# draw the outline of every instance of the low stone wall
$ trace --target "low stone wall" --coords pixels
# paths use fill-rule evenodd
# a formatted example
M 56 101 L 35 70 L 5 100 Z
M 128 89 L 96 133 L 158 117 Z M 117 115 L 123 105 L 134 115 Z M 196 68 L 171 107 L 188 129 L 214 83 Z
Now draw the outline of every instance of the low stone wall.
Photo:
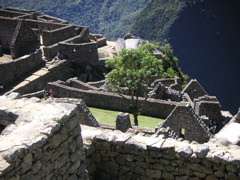
M 11 43 L 12 37 L 14 33 L 18 23 L 18 20 L 15 20 L 10 18 L 2 17 L 0 15 L 0 36 L 1 44 L 3 51 L 9 51 L 8 53 L 10 52 L 9 49 L 10 49 L 9 46 Z
M 21 76 L 31 71 L 35 68 L 39 66 L 42 62 L 42 55 L 41 50 L 37 50 L 37 51 L 31 54 L 27 55 L 24 56 L 14 60 L 15 61 L 11 61 L 0 64 L 0 83 L 1 81 L 4 85 L 12 82 Z
M 68 66 L 69 66 L 69 62 L 65 60 L 63 60 L 50 67 L 49 68 L 44 74 L 39 75 L 39 77 L 25 83 L 24 86 L 20 86 L 19 88 L 11 90 L 12 91 L 17 92 L 21 94 L 25 94 L 35 92 L 41 90 L 43 90 L 45 86 L 46 87 L 48 82 L 59 80 L 65 81 L 74 75 L 73 74 L 73 73 Z
M 29 19 L 27 20 L 26 21 L 32 29 L 33 28 L 43 30 L 52 30 L 68 26 L 65 24 L 58 23 L 48 22 L 35 20 Z
M 95 87 L 91 85 L 90 85 L 87 83 L 85 83 L 76 79 L 70 79 L 66 82 L 68 82 L 70 86 L 76 88 L 84 90 L 97 90 L 99 89 Z
M 125 112 L 129 112 L 130 97 L 125 95 L 126 99 L 123 98 L 113 93 L 109 93 L 91 90 L 87 91 L 67 86 L 59 84 L 55 82 L 52 83 L 48 83 L 48 89 L 52 88 L 55 93 L 56 98 L 57 97 L 61 97 L 74 98 L 83 99 L 88 106 L 93 107 L 118 111 Z M 141 113 L 144 115 L 148 115 L 150 116 L 157 117 L 165 119 L 172 111 L 178 104 L 177 102 L 171 102 L 160 100 L 153 99 L 149 99 L 146 101 L 142 100 L 144 99 L 139 99 L 140 103 L 142 103 Z
M 88 35 L 89 29 L 86 27 L 80 27 L 80 29 L 81 33 L 77 36 L 75 36 L 71 38 L 64 41 L 62 42 L 67 43 L 81 43 L 88 42 Z M 47 46 L 43 47 L 44 55 L 47 59 L 51 59 L 55 57 L 58 53 L 58 43 L 52 45 L 51 46 Z
M 70 61 L 75 63 L 78 64 L 86 63 L 95 65 L 99 63 L 99 60 L 97 46 L 96 42 L 83 43 L 77 44 L 66 43 L 60 42 L 58 46 L 59 46 L 59 57 L 66 59 L 69 59 Z
M 104 85 L 106 81 L 105 80 L 101 80 L 101 81 L 92 82 L 88 82 L 88 84 L 97 88 L 99 88 Z
M 190 144 L 186 142 L 182 142 L 171 139 L 154 138 L 142 136 L 141 134 L 135 135 L 132 133 L 128 133 L 124 134 L 119 131 L 102 130 L 85 126 L 82 126 L 82 133 L 87 162 L 87 169 L 91 179 L 97 179 L 112 180 L 117 179 L 121 180 L 136 179 L 165 179 L 169 180 L 173 179 L 186 180 L 201 179 L 212 180 L 223 179 L 236 180 L 240 178 L 240 154 L 240 149 L 238 146 L 230 147 L 219 146 L 208 144 L 203 145 L 199 144 Z
M 100 38 L 102 39 L 98 39 L 96 43 L 97 43 L 97 47 L 99 48 L 107 45 L 107 41 L 106 38 Z
M 64 104 L 34 103 L 32 99 L 26 100 L 10 100 L 4 99 L 4 101 L 0 106 L 4 108 L 14 110 L 19 116 L 14 125 L 7 127 L 0 136 L 0 179 L 80 179 L 88 179 L 86 169 L 85 157 L 81 133 L 81 128 L 79 124 L 79 119 L 76 105 Z
M 24 13 L 13 11 L 8 10 L 0 9 L 0 16 L 7 17 L 15 17 L 25 15 Z
M 74 36 L 75 34 L 75 30 L 76 26 L 72 25 L 68 25 L 70 26 L 63 27 L 55 30 L 49 31 L 44 31 L 42 35 L 43 44 L 44 46 L 48 46 L 59 42 L 70 38 Z

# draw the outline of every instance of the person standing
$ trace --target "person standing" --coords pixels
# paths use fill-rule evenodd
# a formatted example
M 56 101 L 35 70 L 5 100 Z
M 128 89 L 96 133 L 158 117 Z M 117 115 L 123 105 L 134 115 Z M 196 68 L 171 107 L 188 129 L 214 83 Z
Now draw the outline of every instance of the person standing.
M 0 94 L 4 93 L 3 92 L 3 83 L 0 83 Z
M 52 100 L 53 98 L 54 92 L 51 88 L 49 91 L 49 95 Z

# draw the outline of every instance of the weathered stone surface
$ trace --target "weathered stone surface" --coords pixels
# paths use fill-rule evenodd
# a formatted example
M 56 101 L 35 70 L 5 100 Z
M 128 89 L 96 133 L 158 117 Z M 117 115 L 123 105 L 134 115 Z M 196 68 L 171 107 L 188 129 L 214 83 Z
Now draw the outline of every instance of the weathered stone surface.
M 16 99 L 19 99 L 21 95 L 20 94 L 20 93 L 15 92 L 11 92 L 10 94 L 5 97 L 10 100 Z
M 179 155 L 179 157 L 189 158 L 193 153 L 193 152 L 192 148 L 188 145 L 184 145 L 180 147 L 177 147 L 176 152 L 177 150 L 177 154 Z
M 218 178 L 216 176 L 212 175 L 208 175 L 206 178 L 206 180 L 218 180 Z
M 235 180 L 239 179 L 235 173 L 229 172 L 227 174 L 227 179 L 231 180 Z
M 155 170 L 147 169 L 146 172 L 146 176 L 150 177 L 151 178 L 156 178 L 160 179 L 161 178 L 161 174 L 162 174 L 161 170 Z
M 214 175 L 219 178 L 223 178 L 225 174 L 224 175 L 224 171 L 218 171 L 214 172 Z
M 198 145 L 195 151 L 194 151 L 197 157 L 202 158 L 206 157 L 206 156 L 209 151 L 209 147 L 204 145 Z
M 30 169 L 31 168 L 33 159 L 32 158 L 32 154 L 30 153 L 28 154 L 23 158 L 22 171 L 24 173 Z
M 129 113 L 125 113 L 119 112 L 121 113 L 118 113 L 116 121 L 116 129 L 122 131 L 122 132 L 126 132 L 129 128 L 132 128 L 130 118 Z
M 194 172 L 194 175 L 200 178 L 202 178 L 206 177 L 206 174 L 199 172 Z
M 77 128 L 78 122 L 75 116 L 77 115 L 76 106 L 69 105 L 64 105 L 52 103 L 51 104 L 38 102 L 39 103 L 26 99 L 22 99 L 12 100 L 4 99 L 3 104 L 1 100 L 0 108 L 6 109 L 11 108 L 18 117 L 10 131 L 3 136 L 0 136 L 1 145 L 0 148 L 0 157 L 4 157 L 8 162 L 0 158 L 0 179 L 19 179 L 20 176 L 23 179 L 54 179 L 57 173 L 58 177 L 75 179 L 84 176 L 86 168 L 85 163 L 85 155 L 82 142 L 80 126 Z

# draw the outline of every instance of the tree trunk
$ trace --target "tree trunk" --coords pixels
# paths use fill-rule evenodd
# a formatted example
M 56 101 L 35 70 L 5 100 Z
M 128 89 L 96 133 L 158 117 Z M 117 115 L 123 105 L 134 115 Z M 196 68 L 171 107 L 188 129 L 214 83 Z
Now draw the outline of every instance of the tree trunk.
M 133 113 L 134 118 L 134 122 L 135 126 L 138 126 L 138 113 L 136 112 Z

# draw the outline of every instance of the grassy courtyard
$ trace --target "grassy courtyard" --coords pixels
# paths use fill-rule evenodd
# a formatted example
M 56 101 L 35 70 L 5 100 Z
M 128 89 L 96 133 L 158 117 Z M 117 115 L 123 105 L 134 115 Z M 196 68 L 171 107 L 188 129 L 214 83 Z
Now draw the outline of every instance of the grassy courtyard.
M 90 110 L 99 123 L 102 124 L 115 125 L 116 118 L 118 113 L 118 111 L 114 111 L 101 109 L 89 107 Z M 140 127 L 149 128 L 155 128 L 156 125 L 164 121 L 162 120 L 164 119 L 150 117 L 146 116 L 144 116 L 140 115 L 138 119 L 139 121 L 139 125 Z M 132 114 L 130 115 L 131 123 L 132 124 L 134 124 L 134 119 Z

